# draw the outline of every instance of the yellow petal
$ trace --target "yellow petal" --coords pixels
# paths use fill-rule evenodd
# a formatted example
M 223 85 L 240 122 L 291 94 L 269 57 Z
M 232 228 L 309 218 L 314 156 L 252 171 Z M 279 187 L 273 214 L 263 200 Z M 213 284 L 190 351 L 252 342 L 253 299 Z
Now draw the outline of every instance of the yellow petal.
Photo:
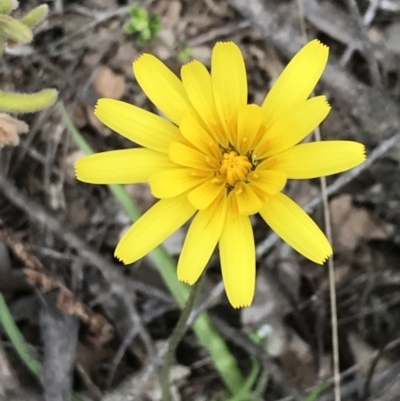
M 204 123 L 210 132 L 217 136 L 218 139 L 223 141 L 221 125 L 215 104 L 211 77 L 205 66 L 198 61 L 192 61 L 181 68 L 181 76 L 184 87 L 189 99 Z
M 186 139 L 193 145 L 206 154 L 210 153 L 210 146 L 214 146 L 217 150 L 219 149 L 216 142 L 219 139 L 215 136 L 211 137 L 208 132 L 204 129 L 195 117 L 189 112 L 185 112 L 182 116 L 180 124 L 180 130 L 185 139 Z
M 170 158 L 173 162 L 183 166 L 191 167 L 196 169 L 205 170 L 211 171 L 211 167 L 206 162 L 206 155 L 188 146 L 178 142 L 172 142 L 170 146 L 169 154 Z
M 213 182 L 213 178 L 207 180 L 197 187 L 191 191 L 188 195 L 188 199 L 191 203 L 196 209 L 203 210 L 209 207 L 221 193 L 225 188 L 225 183 L 223 182 L 217 183 L 219 182 Z
M 236 147 L 240 152 L 241 154 L 245 154 L 254 147 L 254 141 L 262 126 L 264 116 L 264 112 L 259 106 L 252 104 L 244 106 L 240 109 L 238 114 L 237 129 Z
M 233 211 L 231 207 L 228 207 L 226 221 L 221 236 L 219 246 L 222 271 L 223 279 L 228 299 L 234 308 L 249 306 L 253 300 L 255 287 L 255 247 L 253 233 L 251 223 L 248 216 L 243 216 Z
M 218 42 L 213 49 L 211 63 L 211 74 L 215 103 L 221 122 L 232 143 L 236 135 L 236 128 L 237 116 L 239 109 L 247 103 L 247 81 L 245 65 L 241 52 L 237 45 L 231 42 Z
M 237 183 L 233 192 L 233 195 L 236 199 L 237 204 L 239 213 L 243 215 L 248 215 L 257 213 L 262 207 L 262 204 L 260 199 L 253 190 L 250 185 L 241 182 Z
M 178 279 L 189 284 L 194 284 L 202 273 L 214 250 L 220 237 L 225 220 L 226 214 L 226 200 L 222 199 L 215 208 L 210 208 L 198 212 L 190 226 L 183 247 L 178 263 L 177 270 Z
M 301 103 L 285 115 L 278 119 L 271 127 L 266 130 L 265 134 L 260 140 L 255 148 L 254 153 L 256 159 L 261 159 L 281 152 L 292 147 L 300 142 L 318 126 L 327 116 L 331 108 L 325 96 L 318 96 Z
M 181 116 L 184 111 L 193 109 L 184 89 L 182 82 L 178 78 L 164 63 L 152 55 L 148 54 L 143 54 L 139 59 L 134 62 L 133 66 L 134 74 L 140 86 L 147 96 L 157 108 L 163 112 L 170 120 L 179 125 Z
M 167 155 L 148 149 L 127 149 L 97 153 L 84 157 L 76 162 L 75 166 L 77 179 L 84 182 L 95 184 L 122 184 L 147 182 L 151 174 L 157 171 L 165 169 L 171 164 Z
M 282 193 L 269 197 L 260 213 L 262 217 L 266 222 L 278 235 L 298 252 L 307 258 L 319 264 L 323 264 L 328 257 L 332 255 L 332 248 L 324 234 L 312 219 L 291 199 Z
M 187 221 L 191 218 L 196 211 L 187 200 L 186 194 L 175 198 L 160 200 L 135 222 L 132 226 L 123 236 L 119 242 L 115 251 L 115 256 L 125 264 L 133 263 L 147 254 L 183 225 Z
M 365 148 L 361 143 L 350 141 L 324 141 L 302 144 L 298 145 L 278 155 L 274 156 L 275 162 L 272 168 L 277 170 L 284 171 L 289 179 L 306 179 L 313 178 L 335 174 L 348 170 L 362 163 L 365 159 Z
M 304 46 L 292 59 L 281 74 L 273 86 L 263 102 L 262 107 L 265 111 L 265 116 L 266 120 L 272 123 L 278 118 L 285 115 L 290 110 L 298 103 L 305 100 L 310 96 L 322 74 L 327 63 L 329 52 L 328 47 L 317 40 L 313 40 Z
M 178 128 L 163 118 L 132 105 L 118 100 L 102 98 L 98 101 L 94 113 L 106 126 L 128 139 L 147 148 L 161 152 L 167 153 L 171 142 L 178 140 L 181 136 Z
M 275 194 L 279 192 L 283 189 L 286 184 L 287 180 L 287 176 L 283 171 L 270 170 L 256 169 L 255 171 L 249 174 L 250 186 L 255 187 L 259 189 L 266 194 Z
M 168 198 L 177 196 L 204 182 L 209 176 L 195 176 L 192 169 L 186 168 L 173 168 L 168 168 L 162 171 L 158 171 L 150 176 L 149 181 L 152 194 L 158 198 Z

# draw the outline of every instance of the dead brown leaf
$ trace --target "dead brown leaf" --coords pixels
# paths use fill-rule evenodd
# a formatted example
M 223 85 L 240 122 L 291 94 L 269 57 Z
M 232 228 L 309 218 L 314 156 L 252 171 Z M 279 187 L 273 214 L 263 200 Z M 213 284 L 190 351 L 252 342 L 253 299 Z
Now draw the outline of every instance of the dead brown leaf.
M 102 65 L 97 69 L 92 82 L 92 85 L 96 92 L 102 97 L 117 99 L 121 99 L 124 94 L 125 90 L 125 78 L 123 75 L 117 74 L 110 68 L 107 66 Z
M 5 113 L 0 113 L 0 148 L 6 145 L 16 146 L 19 142 L 19 134 L 27 133 L 29 128 L 26 123 L 11 116 Z
M 106 343 L 112 338 L 114 329 L 108 321 L 102 316 L 94 312 L 88 307 L 80 301 L 76 299 L 75 295 L 53 274 L 45 269 L 41 262 L 37 258 L 19 238 L 17 234 L 5 225 L 0 218 L 0 240 L 6 243 L 22 261 L 26 267 L 24 271 L 28 283 L 39 288 L 44 293 L 55 290 L 58 291 L 57 306 L 62 312 L 77 316 L 81 321 L 87 325 L 93 336 L 93 341 L 100 345 Z
M 334 248 L 336 252 L 348 252 L 354 250 L 361 240 L 380 239 L 386 239 L 388 235 L 387 227 L 382 223 L 378 221 L 364 208 L 355 207 L 352 203 L 352 196 L 345 194 L 339 196 L 332 201 L 330 205 L 332 223 Z

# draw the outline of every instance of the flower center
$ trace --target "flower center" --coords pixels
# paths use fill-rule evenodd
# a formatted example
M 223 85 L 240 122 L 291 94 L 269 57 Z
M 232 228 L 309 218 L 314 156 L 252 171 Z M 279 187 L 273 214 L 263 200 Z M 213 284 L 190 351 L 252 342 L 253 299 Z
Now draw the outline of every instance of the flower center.
M 247 156 L 240 155 L 235 151 L 232 150 L 223 154 L 223 155 L 219 171 L 222 176 L 226 177 L 226 181 L 228 185 L 233 186 L 239 181 L 246 181 L 247 175 L 250 171 L 252 167 L 252 165 Z

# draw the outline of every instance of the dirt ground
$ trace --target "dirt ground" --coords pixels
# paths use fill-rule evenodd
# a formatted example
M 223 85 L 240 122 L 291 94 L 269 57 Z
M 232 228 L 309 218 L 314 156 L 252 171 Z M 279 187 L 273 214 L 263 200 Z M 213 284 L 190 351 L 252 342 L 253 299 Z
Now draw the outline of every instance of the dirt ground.
M 6 53 L 0 64 L 0 87 L 4 90 L 32 92 L 48 87 L 56 87 L 75 126 L 95 151 L 125 148 L 133 145 L 101 124 L 92 112 L 99 97 L 112 97 L 157 112 L 137 85 L 132 73 L 132 62 L 143 52 L 153 53 L 178 74 L 181 65 L 195 58 L 209 66 L 211 50 L 216 41 L 235 41 L 243 52 L 248 73 L 250 101 L 259 104 L 280 72 L 305 40 L 302 26 L 308 38 L 318 38 L 330 47 L 330 61 L 316 92 L 327 95 L 333 109 L 321 128 L 322 139 L 352 139 L 366 144 L 368 161 L 355 171 L 327 178 L 333 238 L 342 400 L 400 401 L 400 133 L 400 1 L 394 0 L 145 0 L 134 3 L 160 17 L 161 30 L 155 39 L 141 44 L 137 36 L 124 33 L 130 1 L 122 0 L 49 0 L 50 15 L 36 30 L 34 42 Z M 0 288 L 8 306 L 32 353 L 43 364 L 39 377 L 33 376 L 18 357 L 6 334 L 0 345 L 0 400 L 70 400 L 72 394 L 82 400 L 160 400 L 160 371 L 156 355 L 167 341 L 179 317 L 179 309 L 151 261 L 146 258 L 129 267 L 121 266 L 113 257 L 114 247 L 131 222 L 107 187 L 79 183 L 74 176 L 74 162 L 83 156 L 68 130 L 57 105 L 43 111 L 22 116 L 30 128 L 17 148 L 4 147 L 0 153 Z M 203 283 L 202 299 L 209 298 L 208 311 L 217 331 L 225 339 L 245 378 L 250 372 L 254 356 L 269 378 L 255 400 L 303 400 L 318 384 L 327 383 L 317 400 L 333 400 L 332 379 L 332 341 L 328 268 L 307 261 L 273 235 L 257 215 L 253 220 L 258 253 L 256 302 L 248 309 L 232 310 L 222 290 L 218 256 L 213 257 Z M 228 393 L 209 355 L 200 345 L 193 331 L 188 332 L 179 346 L 172 372 L 171 390 L 176 401 L 237 400 Z M 319 180 L 290 182 L 285 191 L 308 210 L 321 227 L 324 223 Z M 143 212 L 155 202 L 146 185 L 131 185 L 126 188 Z M 187 226 L 164 244 L 168 251 L 177 258 Z M 247 334 L 262 327 L 270 333 L 264 345 L 255 347 Z M 39 4 L 37 0 L 22 1 L 14 16 L 22 15 Z

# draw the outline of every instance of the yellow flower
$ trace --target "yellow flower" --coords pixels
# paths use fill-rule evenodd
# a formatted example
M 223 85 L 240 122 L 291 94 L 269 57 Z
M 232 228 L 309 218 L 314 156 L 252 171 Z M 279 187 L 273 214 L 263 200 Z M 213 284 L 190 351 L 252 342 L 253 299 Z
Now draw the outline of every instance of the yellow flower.
M 137 261 L 149 252 L 193 217 L 178 263 L 178 279 L 189 284 L 196 283 L 218 243 L 223 277 L 228 299 L 234 307 L 248 306 L 252 302 L 255 285 L 255 246 L 250 216 L 257 212 L 277 234 L 297 251 L 316 263 L 322 264 L 333 252 L 326 237 L 310 217 L 293 201 L 281 192 L 288 179 L 307 179 L 339 173 L 360 164 L 365 158 L 363 144 L 349 141 L 329 141 L 299 144 L 328 114 L 330 107 L 324 96 L 309 98 L 327 63 L 328 48 L 315 39 L 302 48 L 286 67 L 261 105 L 247 104 L 248 97 L 246 72 L 242 54 L 234 43 L 217 43 L 212 51 L 211 75 L 202 63 L 194 61 L 182 67 L 180 80 L 156 57 L 145 53 L 133 65 L 134 73 L 139 85 L 154 104 L 168 119 L 163 118 L 127 103 L 110 99 L 100 99 L 94 113 L 106 125 L 123 136 L 142 146 L 141 148 L 111 151 L 88 156 L 76 162 L 77 179 L 85 182 L 99 184 L 149 182 L 153 195 L 160 200 L 141 217 L 123 236 L 115 251 L 116 257 L 126 264 Z

